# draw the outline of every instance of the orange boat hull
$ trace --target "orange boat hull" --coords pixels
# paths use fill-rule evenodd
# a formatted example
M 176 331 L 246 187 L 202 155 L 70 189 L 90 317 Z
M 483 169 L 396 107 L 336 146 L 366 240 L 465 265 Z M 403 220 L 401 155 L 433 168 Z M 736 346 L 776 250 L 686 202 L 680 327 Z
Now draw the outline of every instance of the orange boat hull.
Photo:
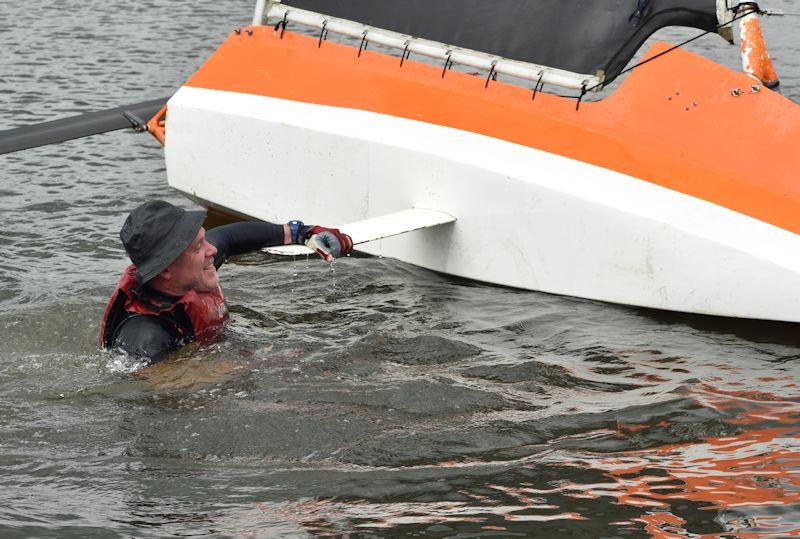
M 455 71 L 397 58 L 346 46 L 288 32 L 282 38 L 269 27 L 256 27 L 231 36 L 170 101 L 166 132 L 167 162 L 171 185 L 211 205 L 256 218 L 285 220 L 300 213 L 320 222 L 350 222 L 414 206 L 441 210 L 459 217 L 454 232 L 446 239 L 431 231 L 383 243 L 381 253 L 446 273 L 519 287 L 635 305 L 730 316 L 800 321 L 800 304 L 787 300 L 778 310 L 766 305 L 786 296 L 786 288 L 800 286 L 800 218 L 800 107 L 776 93 L 754 85 L 751 78 L 679 49 L 635 70 L 609 98 L 576 106 L 576 100 L 530 90 Z M 513 242 L 501 229 L 502 219 L 520 235 L 532 231 L 519 245 L 504 245 L 485 253 L 497 263 L 463 255 L 471 243 Z M 724 298 L 760 281 L 772 289 L 729 301 Z M 734 271 L 738 275 L 715 285 L 715 273 Z M 338 198 L 314 197 L 319 189 L 338 190 Z M 274 172 L 269 183 L 257 177 L 262 171 Z M 500 227 L 485 238 L 479 227 Z M 659 43 L 648 52 L 653 56 L 668 46 Z

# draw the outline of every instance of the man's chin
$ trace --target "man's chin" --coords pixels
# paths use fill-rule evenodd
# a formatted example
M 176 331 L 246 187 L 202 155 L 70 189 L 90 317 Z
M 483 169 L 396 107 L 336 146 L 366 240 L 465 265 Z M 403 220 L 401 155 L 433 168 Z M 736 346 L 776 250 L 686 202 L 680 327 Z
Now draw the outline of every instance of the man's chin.
M 215 290 L 219 285 L 219 281 L 218 277 L 215 272 L 213 277 L 204 279 L 205 290 L 203 291 L 210 292 Z
M 212 272 L 205 271 L 201 278 L 197 280 L 193 289 L 194 291 L 199 292 L 211 292 L 217 289 L 219 285 L 219 281 L 218 276 L 215 270 L 214 270 L 213 274 L 208 274 Z

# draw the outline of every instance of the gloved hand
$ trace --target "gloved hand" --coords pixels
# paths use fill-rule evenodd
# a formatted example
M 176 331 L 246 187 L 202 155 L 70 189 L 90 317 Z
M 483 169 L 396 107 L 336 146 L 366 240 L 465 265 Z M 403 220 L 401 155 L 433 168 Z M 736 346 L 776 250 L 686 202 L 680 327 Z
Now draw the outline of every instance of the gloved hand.
M 305 244 L 320 255 L 324 259 L 329 262 L 336 258 L 350 254 L 353 248 L 353 243 L 350 236 L 341 232 L 337 229 L 333 229 L 317 226 L 311 227 L 311 232 Z
M 327 261 L 331 261 L 336 258 L 350 254 L 352 252 L 353 244 L 351 237 L 335 229 L 312 225 L 312 226 L 305 225 L 300 221 L 291 221 L 289 224 L 293 243 L 298 244 L 304 244 L 316 252 Z

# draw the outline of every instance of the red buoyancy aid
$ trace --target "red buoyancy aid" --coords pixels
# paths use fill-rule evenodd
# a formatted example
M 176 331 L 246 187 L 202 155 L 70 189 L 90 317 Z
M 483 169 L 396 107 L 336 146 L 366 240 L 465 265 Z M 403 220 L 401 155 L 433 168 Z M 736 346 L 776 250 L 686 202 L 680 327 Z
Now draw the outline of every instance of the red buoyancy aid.
M 178 330 L 185 334 L 189 330 L 192 334 L 184 336 L 197 339 L 211 336 L 229 317 L 227 305 L 220 287 L 211 292 L 200 292 L 190 291 L 177 301 L 163 308 L 143 302 L 132 293 L 137 284 L 135 265 L 130 265 L 124 272 L 110 298 L 102 320 L 100 334 L 100 345 L 107 348 L 111 346 L 117 328 L 122 321 L 132 315 L 154 315 L 169 318 L 175 325 Z M 182 308 L 192 327 L 185 328 L 175 320 L 173 314 Z

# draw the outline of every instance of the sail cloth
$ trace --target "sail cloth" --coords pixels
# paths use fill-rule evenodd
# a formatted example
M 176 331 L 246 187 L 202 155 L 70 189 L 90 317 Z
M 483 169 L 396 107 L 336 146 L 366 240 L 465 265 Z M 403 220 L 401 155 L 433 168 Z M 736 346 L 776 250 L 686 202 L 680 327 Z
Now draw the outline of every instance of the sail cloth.
M 517 60 L 593 75 L 601 71 L 608 82 L 616 77 L 650 35 L 667 26 L 683 26 L 712 31 L 718 26 L 718 0 L 379 0 L 283 0 L 283 4 L 421 38 Z

